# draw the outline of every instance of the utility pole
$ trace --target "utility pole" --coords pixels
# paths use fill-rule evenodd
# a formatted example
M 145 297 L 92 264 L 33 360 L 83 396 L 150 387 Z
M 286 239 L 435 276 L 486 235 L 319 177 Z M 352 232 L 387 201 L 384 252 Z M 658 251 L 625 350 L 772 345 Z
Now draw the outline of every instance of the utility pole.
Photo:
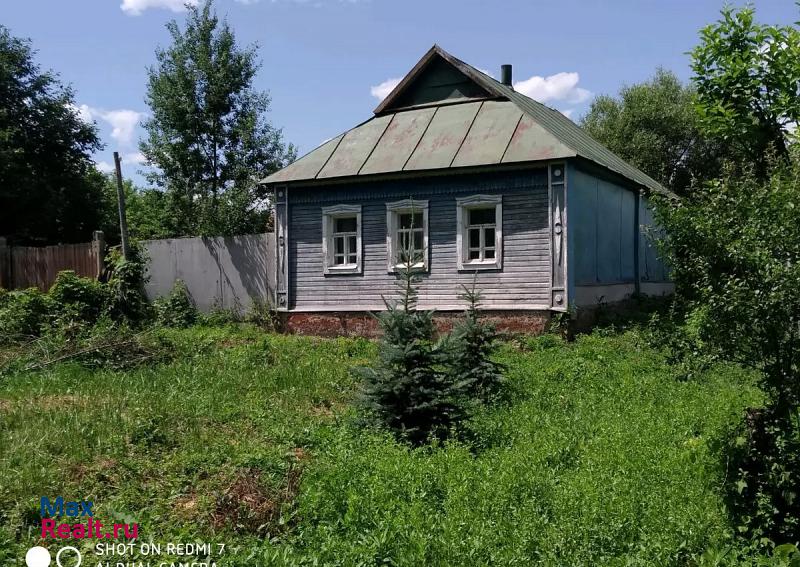
M 118 152 L 113 152 L 116 173 L 117 189 L 118 205 L 120 228 L 121 241 L 123 257 L 126 261 L 130 260 L 130 251 L 128 237 L 128 232 L 124 191 L 121 170 L 121 159 Z

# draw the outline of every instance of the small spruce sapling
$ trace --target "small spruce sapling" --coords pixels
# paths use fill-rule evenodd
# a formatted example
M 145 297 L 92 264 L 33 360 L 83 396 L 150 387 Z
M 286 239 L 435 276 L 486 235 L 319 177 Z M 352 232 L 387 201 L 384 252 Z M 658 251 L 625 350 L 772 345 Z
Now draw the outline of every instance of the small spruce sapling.
M 494 325 L 480 318 L 479 310 L 481 299 L 480 291 L 476 290 L 476 283 L 474 279 L 471 287 L 462 286 L 464 291 L 459 297 L 467 303 L 465 318 L 453 331 L 449 346 L 450 358 L 450 371 L 453 376 L 453 380 L 460 384 L 468 396 L 469 403 L 490 401 L 497 396 L 504 382 L 504 366 L 491 358 L 497 348 L 498 334 Z
M 436 331 L 431 311 L 417 309 L 419 275 L 417 266 L 424 258 L 424 251 L 415 249 L 412 237 L 400 245 L 397 270 L 399 298 L 392 301 L 383 298 L 387 310 L 378 316 L 383 335 L 377 367 L 358 368 L 353 371 L 363 380 L 361 404 L 376 421 L 394 431 L 398 436 L 418 445 L 432 438 L 444 439 L 463 415 L 459 401 L 462 394 L 452 379 L 452 373 L 446 371 L 446 354 L 435 339 Z

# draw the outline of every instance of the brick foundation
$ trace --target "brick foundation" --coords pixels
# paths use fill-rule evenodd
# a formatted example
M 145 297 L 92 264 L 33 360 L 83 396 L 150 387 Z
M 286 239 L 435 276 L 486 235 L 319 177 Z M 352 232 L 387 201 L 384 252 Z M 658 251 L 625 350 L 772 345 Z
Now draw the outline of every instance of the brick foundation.
M 364 312 L 290 312 L 281 314 L 282 330 L 287 333 L 326 337 L 349 336 L 358 336 L 370 338 L 379 337 L 381 333 L 378 321 L 374 315 Z M 536 335 L 543 333 L 546 329 L 551 317 L 551 311 L 484 311 L 483 315 L 485 319 L 494 323 L 501 333 Z M 439 332 L 449 332 L 463 316 L 463 312 L 436 312 L 433 318 Z

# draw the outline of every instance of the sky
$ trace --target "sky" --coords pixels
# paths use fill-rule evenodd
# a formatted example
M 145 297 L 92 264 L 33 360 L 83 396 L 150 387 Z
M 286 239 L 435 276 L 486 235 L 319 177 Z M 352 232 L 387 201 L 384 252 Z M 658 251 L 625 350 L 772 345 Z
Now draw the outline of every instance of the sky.
M 227 18 L 241 44 L 257 44 L 262 67 L 253 86 L 270 93 L 272 101 L 268 118 L 302 154 L 370 117 L 375 106 L 434 43 L 481 70 L 498 77 L 501 64 L 512 63 L 515 88 L 577 120 L 587 110 L 594 95 L 616 93 L 622 85 L 647 80 L 660 65 L 687 81 L 691 76 L 688 53 L 697 42 L 700 28 L 718 19 L 722 0 L 493 0 L 215 0 L 216 11 Z M 111 169 L 113 150 L 122 153 L 124 175 L 144 185 L 138 141 L 142 133 L 139 123 L 149 114 L 145 98 L 147 68 L 155 63 L 155 48 L 168 46 L 167 21 L 183 22 L 184 0 L 0 0 L 0 24 L 7 26 L 13 35 L 31 39 L 40 66 L 54 71 L 76 91 L 76 104 L 84 118 L 97 123 L 105 148 L 94 156 L 101 170 Z M 792 0 L 754 0 L 758 21 L 785 25 L 800 19 L 800 10 Z

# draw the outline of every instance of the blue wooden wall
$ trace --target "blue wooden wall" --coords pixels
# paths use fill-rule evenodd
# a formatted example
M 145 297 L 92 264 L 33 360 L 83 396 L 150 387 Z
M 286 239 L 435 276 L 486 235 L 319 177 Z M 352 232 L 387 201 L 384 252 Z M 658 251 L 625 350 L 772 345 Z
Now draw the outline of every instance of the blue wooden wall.
M 639 254 L 641 281 L 663 282 L 669 278 L 654 245 L 646 234 L 652 231 L 641 229 L 642 225 L 653 225 L 653 218 L 646 196 L 640 199 L 638 227 L 636 217 L 637 199 L 635 191 L 571 165 L 569 170 L 568 187 L 568 202 L 570 250 L 570 279 L 573 286 L 634 283 L 636 279 L 635 266 L 635 254 Z M 639 251 L 636 250 L 637 231 L 639 231 Z

